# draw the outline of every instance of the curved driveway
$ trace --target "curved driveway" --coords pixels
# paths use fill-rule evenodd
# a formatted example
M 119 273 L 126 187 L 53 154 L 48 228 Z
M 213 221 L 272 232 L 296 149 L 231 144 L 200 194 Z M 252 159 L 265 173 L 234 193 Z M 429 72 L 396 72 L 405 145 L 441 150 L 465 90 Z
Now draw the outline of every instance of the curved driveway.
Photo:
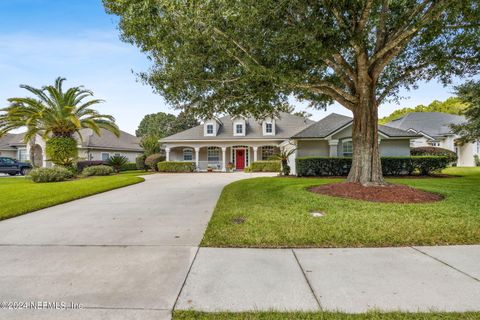
M 194 257 L 220 192 L 225 185 L 236 180 L 253 177 L 258 175 L 240 173 L 230 174 L 211 173 L 207 174 L 159 174 L 146 176 L 146 182 L 78 200 L 0 222 L 0 302 L 18 302 L 29 308 L 21 310 L 6 310 L 0 306 L 0 319 L 168 319 Z M 69 308 L 71 303 L 82 306 L 82 310 L 63 310 L 66 303 Z M 55 309 L 50 309 L 56 301 Z

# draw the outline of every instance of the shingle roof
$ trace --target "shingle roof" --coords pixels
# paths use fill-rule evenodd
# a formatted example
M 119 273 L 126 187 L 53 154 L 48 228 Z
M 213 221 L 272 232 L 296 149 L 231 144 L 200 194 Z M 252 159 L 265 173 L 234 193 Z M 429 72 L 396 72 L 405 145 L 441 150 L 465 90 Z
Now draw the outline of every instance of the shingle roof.
M 78 142 L 83 148 L 110 149 L 141 152 L 144 150 L 139 146 L 140 139 L 124 131 L 120 131 L 120 137 L 117 138 L 114 134 L 104 129 L 101 129 L 101 135 L 97 136 L 91 129 L 81 129 L 80 132 L 82 136 L 83 142 L 77 134 L 73 135 Z M 25 146 L 23 140 L 25 133 L 18 134 L 7 134 L 0 139 L 0 149 L 8 149 L 13 147 L 11 146 Z
M 418 132 L 422 132 L 432 137 L 444 136 L 453 134 L 450 127 L 450 124 L 462 124 L 467 120 L 462 116 L 438 112 L 412 112 L 398 119 L 392 121 L 387 124 L 388 126 L 406 130 L 412 129 Z
M 120 137 L 115 136 L 114 134 L 104 129 L 101 129 L 100 136 L 96 135 L 91 129 L 81 129 L 80 133 L 82 134 L 83 141 L 81 141 L 77 134 L 75 137 L 79 143 L 85 148 L 110 149 L 122 150 L 135 151 L 142 152 L 143 150 L 139 144 L 140 140 L 139 138 L 128 133 L 120 130 Z
M 336 131 L 350 124 L 354 120 L 350 117 L 334 113 L 332 113 L 319 121 L 293 136 L 293 138 L 324 138 L 330 135 Z M 390 137 L 416 137 L 419 135 L 403 130 L 383 125 L 379 125 L 379 132 Z
M 24 137 L 24 133 L 14 134 L 8 134 L 7 132 L 7 134 L 1 137 L 0 138 L 0 149 L 4 150 L 13 149 L 13 147 L 18 146 L 23 146 L 27 145 L 23 142 Z
M 233 136 L 233 122 L 231 116 L 226 116 L 219 119 L 221 124 L 218 132 L 216 136 L 204 136 L 203 124 L 162 139 L 163 142 L 182 140 L 226 140 L 271 139 L 279 140 L 283 139 L 287 139 L 310 125 L 314 123 L 314 122 L 303 117 L 294 115 L 287 113 L 280 113 L 279 117 L 275 119 L 275 136 L 264 136 L 263 133 L 262 124 L 261 120 L 256 120 L 252 118 L 246 118 L 246 136 Z

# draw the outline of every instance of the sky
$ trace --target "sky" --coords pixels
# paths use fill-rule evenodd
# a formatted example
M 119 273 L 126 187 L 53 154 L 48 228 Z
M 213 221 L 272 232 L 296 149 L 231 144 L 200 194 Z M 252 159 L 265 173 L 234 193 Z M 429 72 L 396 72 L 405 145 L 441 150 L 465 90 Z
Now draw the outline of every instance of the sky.
M 135 72 L 147 71 L 150 65 L 145 55 L 137 48 L 120 40 L 116 17 L 106 13 L 100 0 L 0 0 L 0 107 L 7 106 L 7 98 L 27 95 L 26 91 L 19 88 L 19 84 L 26 84 L 36 87 L 52 84 L 58 76 L 66 77 L 65 87 L 82 85 L 94 92 L 96 98 L 104 99 L 105 103 L 95 106 L 100 112 L 113 115 L 121 129 L 133 134 L 143 117 L 147 114 L 159 112 L 178 113 L 148 86 L 138 82 Z M 428 83 L 420 83 L 417 90 L 403 93 L 404 98 L 397 104 L 386 104 L 381 106 L 379 110 L 380 117 L 388 115 L 396 109 L 431 103 L 434 99 L 443 100 L 453 95 L 451 86 L 446 88 L 437 82 L 433 81 Z M 332 112 L 350 115 L 350 112 L 339 105 L 332 105 L 325 111 L 308 110 L 305 103 L 295 103 L 297 110 L 305 110 L 313 114 L 312 119 L 317 120 Z

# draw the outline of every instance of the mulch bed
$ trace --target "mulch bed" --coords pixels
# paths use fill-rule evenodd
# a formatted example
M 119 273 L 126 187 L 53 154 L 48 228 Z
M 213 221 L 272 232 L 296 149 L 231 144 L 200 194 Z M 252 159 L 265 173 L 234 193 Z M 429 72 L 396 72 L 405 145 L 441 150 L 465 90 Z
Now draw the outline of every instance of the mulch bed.
M 320 194 L 345 198 L 362 200 L 376 202 L 399 203 L 422 203 L 439 201 L 444 198 L 440 195 L 412 188 L 404 185 L 390 184 L 385 186 L 365 187 L 359 184 L 345 182 L 343 183 L 339 183 L 327 184 L 309 188 L 309 191 Z

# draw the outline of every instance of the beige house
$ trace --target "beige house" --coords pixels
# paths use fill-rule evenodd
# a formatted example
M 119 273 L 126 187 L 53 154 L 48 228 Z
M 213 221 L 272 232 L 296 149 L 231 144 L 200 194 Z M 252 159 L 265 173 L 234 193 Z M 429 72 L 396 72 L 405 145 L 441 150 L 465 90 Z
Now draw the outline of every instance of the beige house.
M 82 138 L 81 140 L 79 135 L 74 135 L 78 143 L 79 157 L 82 160 L 105 160 L 114 155 L 121 155 L 127 157 L 130 162 L 135 162 L 135 158 L 143 153 L 143 149 L 139 146 L 139 138 L 123 131 L 120 132 L 120 137 L 117 137 L 112 133 L 101 128 L 101 135 L 97 136 L 91 129 L 83 129 L 80 131 Z M 30 155 L 33 154 L 33 160 L 37 166 L 47 167 L 52 166 L 45 154 L 45 140 L 38 136 L 28 143 L 24 143 L 24 133 L 18 134 L 8 134 L 0 138 L 0 156 L 9 157 L 22 161 L 27 161 L 31 159 Z
M 411 140 L 411 147 L 415 147 L 430 146 L 444 148 L 456 152 L 458 157 L 457 166 L 471 167 L 475 166 L 474 156 L 480 154 L 480 141 L 460 145 L 456 142 L 459 136 L 453 133 L 450 125 L 454 124 L 458 125 L 466 122 L 466 118 L 462 116 L 438 112 L 414 112 L 392 121 L 387 125 L 418 134 L 419 138 Z
M 296 148 L 289 161 L 293 174 L 295 174 L 295 157 L 312 156 L 323 156 L 332 157 L 352 155 L 352 147 L 351 132 L 352 118 L 336 114 L 332 114 L 317 122 L 286 113 L 282 113 L 276 118 L 269 118 L 262 120 L 257 120 L 250 118 L 226 116 L 218 119 L 211 119 L 198 126 L 165 138 L 160 141 L 166 152 L 167 161 L 191 161 L 196 163 L 197 170 L 202 171 L 210 167 L 219 171 L 225 171 L 227 164 L 231 163 L 237 170 L 242 170 L 253 162 L 263 160 L 267 160 L 281 148 Z M 386 126 L 379 126 L 380 136 L 379 140 L 381 156 L 410 156 L 410 139 L 419 138 L 417 134 Z

